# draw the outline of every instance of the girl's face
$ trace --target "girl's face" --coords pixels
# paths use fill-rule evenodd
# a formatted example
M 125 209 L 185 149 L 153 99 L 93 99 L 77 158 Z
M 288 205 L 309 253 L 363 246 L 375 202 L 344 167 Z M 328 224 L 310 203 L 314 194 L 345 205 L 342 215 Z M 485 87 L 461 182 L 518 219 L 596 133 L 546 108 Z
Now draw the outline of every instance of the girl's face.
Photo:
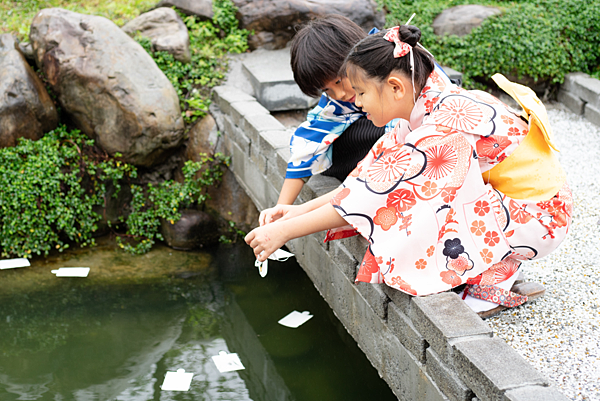
M 383 82 L 373 79 L 367 78 L 363 72 L 357 68 L 350 76 L 352 86 L 355 91 L 355 103 L 357 107 L 361 107 L 363 112 L 367 113 L 367 118 L 371 120 L 375 126 L 382 127 L 395 118 L 401 118 L 409 121 L 414 104 L 412 96 L 412 85 L 409 80 L 401 74 L 393 72 Z
M 376 81 L 367 79 L 360 79 L 360 77 L 353 77 L 353 87 L 356 94 L 356 98 L 355 102 L 356 106 L 362 108 L 362 111 L 367 113 L 367 118 L 371 120 L 376 127 L 384 127 L 388 122 L 397 117 L 393 114 L 392 109 L 393 103 L 389 97 L 389 94 L 385 84 L 378 84 Z
M 349 79 L 345 77 L 343 78 L 337 77 L 326 83 L 324 88 L 321 90 L 326 93 L 329 97 L 335 100 L 349 102 L 354 102 L 355 96 L 355 92 L 350 83 Z

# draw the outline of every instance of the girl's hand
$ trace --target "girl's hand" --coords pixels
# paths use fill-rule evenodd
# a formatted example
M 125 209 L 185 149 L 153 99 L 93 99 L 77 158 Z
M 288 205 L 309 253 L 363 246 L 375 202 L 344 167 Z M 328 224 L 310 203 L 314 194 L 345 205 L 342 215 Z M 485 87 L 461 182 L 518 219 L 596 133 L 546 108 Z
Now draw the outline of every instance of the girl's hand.
M 276 223 L 266 225 L 255 229 L 248 233 L 244 239 L 246 243 L 252 247 L 255 255 L 260 262 L 264 261 L 275 251 L 280 248 L 286 243 L 288 239 L 280 223 L 276 222 Z
M 293 205 L 289 205 L 279 204 L 271 208 L 263 210 L 260 214 L 259 219 L 259 225 L 262 226 L 272 223 L 275 221 L 279 220 L 283 221 L 296 216 L 302 214 L 301 210 L 301 206 Z
M 334 190 L 317 198 L 303 204 L 299 205 L 278 204 L 271 208 L 265 210 L 260 213 L 259 220 L 260 227 L 271 223 L 275 221 L 284 221 L 310 212 L 326 204 L 328 204 L 331 199 L 343 189 L 339 187 Z

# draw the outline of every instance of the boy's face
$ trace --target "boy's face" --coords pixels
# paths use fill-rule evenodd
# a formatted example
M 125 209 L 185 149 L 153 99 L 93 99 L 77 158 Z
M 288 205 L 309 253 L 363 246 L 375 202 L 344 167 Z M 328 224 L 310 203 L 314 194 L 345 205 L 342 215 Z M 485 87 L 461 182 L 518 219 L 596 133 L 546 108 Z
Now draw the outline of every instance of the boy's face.
M 355 92 L 350 83 L 347 77 L 343 78 L 337 77 L 326 83 L 322 90 L 325 93 L 331 98 L 335 100 L 349 102 L 353 103 L 355 99 Z

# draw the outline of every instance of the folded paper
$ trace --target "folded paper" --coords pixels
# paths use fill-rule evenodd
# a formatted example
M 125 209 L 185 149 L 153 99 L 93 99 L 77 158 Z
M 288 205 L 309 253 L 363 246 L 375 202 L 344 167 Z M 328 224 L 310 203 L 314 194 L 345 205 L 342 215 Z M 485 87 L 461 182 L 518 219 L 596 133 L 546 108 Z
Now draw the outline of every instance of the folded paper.
M 91 268 L 85 267 L 62 267 L 57 270 L 51 270 L 52 273 L 56 274 L 56 277 L 87 277 Z
M 30 263 L 28 259 L 24 258 L 15 258 L 17 259 L 12 259 L 0 260 L 0 270 L 7 269 L 17 268 L 30 266 Z
M 283 262 L 287 260 L 294 255 L 294 254 L 281 249 L 278 249 L 271 254 L 264 262 L 261 262 L 257 259 L 255 262 L 255 267 L 259 268 L 259 273 L 261 277 L 266 277 L 268 270 L 268 259 L 279 261 Z
M 261 262 L 257 259 L 255 262 L 255 267 L 257 267 L 259 271 L 259 273 L 261 277 L 265 277 L 267 275 L 268 269 L 268 260 L 266 260 L 263 262 Z
M 164 381 L 161 387 L 162 391 L 188 391 L 190 387 L 194 373 L 186 373 L 184 369 L 179 369 L 175 372 L 167 371 Z
M 222 351 L 216 356 L 211 357 L 217 368 L 221 373 L 233 371 L 241 370 L 245 369 L 238 356 L 236 353 L 229 353 Z
M 296 328 L 303 324 L 307 321 L 313 317 L 307 310 L 301 313 L 297 311 L 294 311 L 289 314 L 283 318 L 278 321 L 278 323 L 284 326 L 292 328 Z

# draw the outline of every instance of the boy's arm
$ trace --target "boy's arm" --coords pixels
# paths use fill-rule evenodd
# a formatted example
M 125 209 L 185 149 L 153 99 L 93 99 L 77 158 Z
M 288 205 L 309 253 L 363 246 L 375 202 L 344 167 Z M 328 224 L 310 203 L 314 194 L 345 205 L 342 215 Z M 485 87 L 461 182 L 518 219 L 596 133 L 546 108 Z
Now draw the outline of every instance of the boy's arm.
M 304 180 L 301 178 L 289 178 L 285 179 L 278 199 L 277 204 L 287 205 L 291 205 L 296 199 L 302 188 L 304 184 Z

